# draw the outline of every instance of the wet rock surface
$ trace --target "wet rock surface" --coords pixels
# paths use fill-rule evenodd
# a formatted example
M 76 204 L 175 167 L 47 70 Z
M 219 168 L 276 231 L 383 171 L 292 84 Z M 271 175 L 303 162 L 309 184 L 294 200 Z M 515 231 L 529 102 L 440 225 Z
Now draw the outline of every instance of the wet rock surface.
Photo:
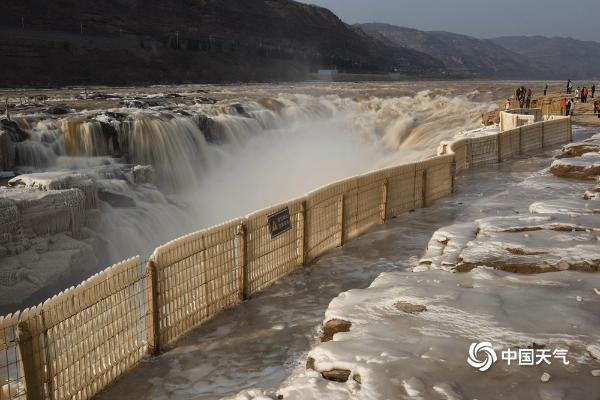
M 561 152 L 560 158 L 571 157 L 576 157 L 581 156 L 586 153 L 595 152 L 600 152 L 600 135 L 594 135 L 588 139 L 568 144 L 562 147 Z
M 498 125 L 500 122 L 500 113 L 497 111 L 492 111 L 482 115 L 482 124 L 485 126 Z
M 136 206 L 135 200 L 131 197 L 113 190 L 107 189 L 102 189 L 98 191 L 99 199 L 106 202 L 113 207 L 120 208 L 132 208 Z
M 320 374 L 322 375 L 324 379 L 326 379 L 330 381 L 342 383 L 347 382 L 350 376 L 351 372 L 352 371 L 341 369 L 332 369 L 334 370 L 324 371 Z
M 588 179 L 593 180 L 600 176 L 600 134 L 596 134 L 590 138 L 563 146 L 561 153 L 551 166 L 551 172 L 556 176 L 561 177 L 579 179 Z
M 404 302 L 400 301 L 395 304 L 395 307 L 401 311 L 402 311 L 409 314 L 417 314 L 422 312 L 427 311 L 427 307 L 423 305 L 417 304 L 413 304 L 406 302 Z
M 597 271 L 600 267 L 600 216 L 573 216 L 561 214 L 550 214 L 542 216 L 494 217 L 479 220 L 465 230 L 460 229 L 465 225 L 451 226 L 435 233 L 429 245 L 426 254 L 420 263 L 420 267 L 431 267 L 450 270 L 467 271 L 480 266 L 484 266 L 517 273 L 534 273 L 556 271 L 570 269 L 590 272 Z
M 328 321 L 324 324 L 323 333 L 321 341 L 324 342 L 331 341 L 336 333 L 347 332 L 351 330 L 352 323 L 347 321 L 337 319 L 333 319 Z
M 558 177 L 562 177 L 578 179 L 596 179 L 597 176 L 600 176 L 600 153 L 594 152 L 592 153 L 586 153 L 581 156 L 572 158 L 562 159 L 554 161 L 551 167 L 552 173 Z

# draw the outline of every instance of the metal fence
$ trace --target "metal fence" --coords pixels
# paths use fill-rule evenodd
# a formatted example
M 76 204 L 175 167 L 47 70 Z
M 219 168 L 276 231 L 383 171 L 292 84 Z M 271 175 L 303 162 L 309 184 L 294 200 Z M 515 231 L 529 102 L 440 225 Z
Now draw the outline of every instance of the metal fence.
M 456 173 L 467 168 L 498 162 L 527 151 L 571 141 L 571 121 L 565 117 L 538 123 L 499 133 L 475 138 L 465 138 L 442 145 L 440 155 L 426 160 L 392 167 L 327 185 L 302 197 L 211 228 L 187 235 L 157 248 L 148 261 L 143 262 L 137 257 L 115 265 L 33 308 L 0 319 L 0 400 L 29 399 L 88 399 L 129 371 L 148 354 L 155 355 L 176 342 L 178 338 L 227 309 L 236 305 L 305 264 L 373 227 L 410 210 L 422 207 L 453 192 Z M 274 238 L 267 223 L 269 216 L 287 209 L 291 228 Z

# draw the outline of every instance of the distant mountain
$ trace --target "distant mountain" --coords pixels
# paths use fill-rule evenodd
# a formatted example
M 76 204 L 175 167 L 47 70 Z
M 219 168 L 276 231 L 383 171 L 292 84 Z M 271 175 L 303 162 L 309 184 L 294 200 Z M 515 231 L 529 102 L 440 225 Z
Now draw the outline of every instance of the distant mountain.
M 554 77 L 562 79 L 600 79 L 600 43 L 591 41 L 583 41 L 570 38 L 533 36 L 513 36 L 490 39 L 494 43 L 520 55 L 547 71 Z
M 74 84 L 113 84 L 242 81 L 270 81 L 304 79 L 311 70 L 333 68 L 347 72 L 389 72 L 393 67 L 406 75 L 421 76 L 439 75 L 444 68 L 437 59 L 417 51 L 377 40 L 357 28 L 348 26 L 330 11 L 324 8 L 288 0 L 19 0 L 2 2 L 0 14 L 0 86 L 36 86 Z
M 426 54 L 442 62 L 448 73 L 468 77 L 503 78 L 534 78 L 547 77 L 548 72 L 539 68 L 517 53 L 503 47 L 489 40 L 482 40 L 463 35 L 439 31 L 423 31 L 391 25 L 378 23 L 356 25 L 375 38 L 385 38 L 391 43 L 402 47 L 406 47 Z
M 0 9 L 0 87 L 88 84 L 127 84 L 302 80 L 318 69 L 334 69 L 349 73 L 398 73 L 398 77 L 419 78 L 460 78 L 579 79 L 600 75 L 600 44 L 560 38 L 515 37 L 484 40 L 446 32 L 427 32 L 378 23 L 348 26 L 328 9 L 289 0 L 14 0 L 4 1 Z

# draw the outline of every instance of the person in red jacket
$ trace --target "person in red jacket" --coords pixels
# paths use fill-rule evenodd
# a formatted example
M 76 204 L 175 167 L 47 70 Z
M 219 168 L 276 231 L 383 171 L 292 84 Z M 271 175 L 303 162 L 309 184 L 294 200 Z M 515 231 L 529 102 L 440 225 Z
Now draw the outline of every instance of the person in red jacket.
M 587 104 L 587 99 L 588 99 L 590 92 L 590 90 L 587 86 L 585 89 L 585 101 Z
M 560 102 L 561 110 L 561 114 L 564 115 L 569 115 L 565 113 L 566 109 L 567 100 L 566 98 L 562 98 Z

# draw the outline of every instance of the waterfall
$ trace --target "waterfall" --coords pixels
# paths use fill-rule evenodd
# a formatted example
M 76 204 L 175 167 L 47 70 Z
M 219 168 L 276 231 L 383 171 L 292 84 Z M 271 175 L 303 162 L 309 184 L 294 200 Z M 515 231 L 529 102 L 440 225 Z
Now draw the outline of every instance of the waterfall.
M 87 121 L 76 119 L 67 119 L 63 121 L 62 129 L 64 138 L 66 154 L 72 156 L 84 156 L 89 157 L 110 155 L 114 154 L 116 150 L 113 145 L 116 133 L 108 124 L 104 124 L 98 121 Z
M 239 99 L 206 105 L 184 105 L 146 109 L 121 109 L 79 112 L 73 115 L 17 119 L 20 127 L 28 133 L 28 139 L 16 145 L 16 160 L 18 168 L 37 172 L 66 170 L 82 172 L 96 181 L 100 191 L 134 206 L 126 207 L 100 200 L 100 217 L 89 218 L 88 224 L 98 233 L 106 256 L 105 263 L 112 262 L 140 253 L 145 256 L 156 245 L 175 237 L 303 194 L 323 184 L 385 166 L 434 154 L 438 143 L 464 130 L 479 127 L 481 114 L 493 108 L 492 104 L 474 101 L 470 95 L 451 96 L 425 91 L 410 95 L 396 97 L 283 94 L 255 99 Z M 135 182 L 130 171 L 135 164 L 153 166 L 155 186 Z

